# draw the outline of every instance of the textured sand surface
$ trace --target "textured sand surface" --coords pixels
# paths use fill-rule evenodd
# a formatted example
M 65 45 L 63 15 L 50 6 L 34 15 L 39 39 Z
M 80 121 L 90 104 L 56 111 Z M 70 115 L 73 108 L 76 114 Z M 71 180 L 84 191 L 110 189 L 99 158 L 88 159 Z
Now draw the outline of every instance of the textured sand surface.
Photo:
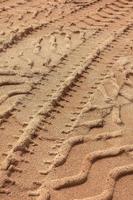
M 0 200 L 113 200 L 133 200 L 133 0 L 0 0 Z

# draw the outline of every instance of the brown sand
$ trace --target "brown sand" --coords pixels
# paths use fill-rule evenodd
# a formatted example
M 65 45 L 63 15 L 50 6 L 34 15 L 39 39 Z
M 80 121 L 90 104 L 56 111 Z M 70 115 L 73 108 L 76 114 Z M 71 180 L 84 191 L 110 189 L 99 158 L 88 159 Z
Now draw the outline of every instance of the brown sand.
M 7 0 L 0 0 L 0 142 L 0 200 L 105 200 L 133 200 L 133 0 L 127 0 Z

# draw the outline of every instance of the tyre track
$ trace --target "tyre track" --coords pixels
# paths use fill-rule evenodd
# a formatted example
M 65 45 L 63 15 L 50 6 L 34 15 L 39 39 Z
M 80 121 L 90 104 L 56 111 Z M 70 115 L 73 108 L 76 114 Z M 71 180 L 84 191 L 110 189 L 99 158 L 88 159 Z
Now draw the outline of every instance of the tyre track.
M 24 144 L 27 146 L 30 141 L 27 137 L 27 140 L 25 136 L 23 139 L 25 140 L 23 141 L 21 146 L 18 141 L 19 147 L 18 145 L 17 149 L 15 147 L 15 152 L 16 150 L 22 151 L 26 151 L 23 149 L 25 149 L 23 145 Z M 32 135 L 34 138 L 34 131 L 35 131 L 33 127 L 32 126 L 31 124 L 31 128 L 32 132 L 31 133 L 29 132 L 32 138 Z M 33 121 L 34 126 L 35 128 L 37 123 L 38 124 L 40 120 L 39 118 L 38 121 L 36 117 L 35 120 L 36 118 L 36 122 Z M 54 128 L 51 130 L 56 130 Z M 106 46 L 108 43 L 107 41 Z M 123 32 L 121 29 L 122 33 L 123 33 Z M 119 33 L 120 35 L 122 34 L 120 33 Z M 10 157 L 9 155 L 8 159 Z M 71 84 L 71 79 L 70 82 Z M 84 96 L 83 93 L 82 95 Z M 46 114 L 48 113 L 47 111 Z M 113 38 L 112 40 L 114 40 Z M 44 114 L 43 112 L 42 114 Z M 56 122 L 55 124 L 57 124 Z M 118 37 L 119 39 L 119 36 Z M 103 49 L 103 46 L 102 47 Z M 79 93 L 79 90 L 78 91 Z M 57 96 L 58 98 L 58 95 Z M 55 106 L 55 103 L 54 104 Z M 65 107 L 66 109 L 66 106 Z M 49 111 L 49 108 L 48 109 Z M 28 129 L 27 130 L 28 132 Z M 49 132 L 50 134 L 50 131 Z
M 13 31 L 14 33 L 12 37 L 11 35 L 11 40 L 4 44 L 2 48 L 1 47 L 1 51 L 5 50 L 14 44 L 16 44 L 20 39 L 20 41 L 24 38 L 29 35 L 31 35 L 32 31 L 33 33 L 36 32 L 38 30 L 45 28 L 47 27 L 45 26 L 49 26 L 49 22 L 45 22 L 47 23 L 41 23 L 38 25 L 35 24 L 35 28 L 34 26 L 31 26 L 25 27 L 23 31 L 20 30 L 17 34 L 15 30 Z M 87 9 L 88 7 L 89 5 L 87 5 L 87 8 L 86 8 L 86 4 L 85 6 L 81 6 L 81 8 L 77 9 L 74 11 L 72 12 L 71 10 L 70 14 L 66 15 L 65 18 L 67 19 L 69 16 L 70 15 L 72 14 L 73 16 L 74 18 L 77 13 L 77 11 L 81 10 L 82 13 L 82 10 Z M 53 23 L 63 20 L 64 22 L 64 15 L 62 20 L 62 15 L 60 19 L 55 19 L 54 18 Z M 103 6 L 106 5 L 103 1 Z M 92 5 L 90 4 L 92 7 L 93 6 L 93 2 Z M 94 9 L 95 11 L 95 7 L 94 5 Z M 50 20 L 50 24 L 51 26 L 51 22 Z M 97 1 L 96 2 L 97 4 Z M 72 19 L 72 16 L 71 17 Z
M 51 9 L 46 19 L 50 20 L 47 27 L 45 22 L 33 26 L 26 25 L 25 30 L 21 32 L 18 38 L 17 31 L 5 46 L 1 53 L 0 82 L 0 126 L 1 140 L 3 143 L 0 148 L 0 156 L 1 166 L 0 175 L 1 179 L 0 184 L 0 195 L 3 200 L 11 199 L 15 200 L 19 198 L 28 200 L 39 199 L 71 199 L 112 199 L 116 189 L 116 185 L 120 178 L 132 173 L 132 150 L 130 151 L 132 144 L 132 138 L 130 133 L 132 132 L 132 115 L 127 114 L 129 109 L 132 113 L 133 90 L 132 45 L 132 29 L 132 13 L 133 5 L 131 0 L 112 0 L 108 3 L 103 1 L 92 1 L 94 2 L 66 1 L 60 4 L 56 1 L 57 8 L 54 13 L 50 4 L 48 5 Z M 86 170 L 89 166 L 85 160 L 83 172 L 79 173 L 80 160 L 76 159 L 74 155 L 79 155 L 84 160 L 85 153 L 92 152 L 89 156 L 95 154 L 99 156 L 106 154 L 106 152 L 113 152 L 113 154 L 107 153 L 107 159 L 99 160 L 92 168 L 90 173 Z M 28 24 L 43 17 L 43 9 L 38 7 Z M 28 2 L 26 1 L 16 7 L 12 6 L 6 11 L 8 13 L 26 6 Z M 115 158 L 114 154 L 120 150 L 123 155 Z M 86 194 L 84 192 L 88 186 L 88 172 L 90 175 L 89 188 Z M 60 17 L 56 18 L 57 10 L 61 8 Z M 100 175 L 102 180 L 100 188 L 97 184 Z M 6 14 L 3 9 L 3 19 L 6 20 Z M 104 176 L 99 169 L 105 168 Z M 96 185 L 95 193 L 92 185 Z M 19 23 L 24 22 L 23 16 Z M 109 175 L 108 172 L 107 168 L 111 169 Z M 105 176 L 109 177 L 107 183 Z M 81 15 L 79 23 L 78 15 Z M 37 5 L 42 4 L 38 3 L 34 2 Z M 29 3 L 33 5 L 33 1 Z M 5 61 L 9 59 L 9 63 Z M 14 18 L 11 19 L 15 22 Z
M 61 75 L 59 79 L 59 74 L 61 70 L 62 72 L 62 65 L 61 68 L 59 64 L 57 72 L 56 70 L 56 67 L 55 70 L 56 72 L 53 72 L 54 73 L 49 75 L 50 79 L 48 78 L 45 80 L 44 78 L 44 83 L 45 85 L 44 86 L 42 81 L 40 86 L 40 82 L 39 84 L 40 89 L 37 86 L 37 89 L 33 89 L 31 94 L 27 94 L 28 96 L 25 101 L 23 98 L 19 100 L 17 104 L 14 105 L 16 106 L 10 109 L 9 109 L 9 113 L 7 110 L 4 114 L 5 118 L 8 118 L 9 115 L 10 117 L 10 113 L 14 115 L 13 116 L 9 121 L 9 118 L 7 124 L 6 122 L 2 125 L 3 133 L 5 132 L 6 133 L 9 128 L 10 120 L 12 124 L 13 120 L 16 124 L 16 121 L 18 121 L 18 127 L 20 127 L 20 123 L 21 124 L 21 128 L 16 129 L 15 132 L 15 133 L 12 137 L 14 138 L 14 142 L 16 142 L 16 139 L 20 137 L 23 132 L 23 127 L 27 126 L 29 119 L 31 119 L 34 117 L 34 113 L 36 113 L 38 108 L 40 107 L 51 98 L 52 93 L 57 90 L 59 86 L 66 76 L 61 72 Z M 81 58 L 78 56 L 77 52 L 78 50 L 77 48 L 74 52 L 74 54 L 77 54 L 77 55 L 71 55 L 71 57 L 67 65 L 67 61 L 65 61 L 66 63 L 66 75 L 68 71 L 68 75 L 67 75 L 69 78 L 70 72 L 70 70 L 72 74 L 72 71 L 76 69 L 76 66 L 79 62 Z M 85 54 L 85 52 L 87 57 L 89 54 L 88 44 L 91 45 L 90 42 L 90 37 L 87 42 L 80 45 L 82 46 L 79 48 L 80 52 L 83 52 L 84 52 L 82 60 L 83 58 L 84 61 Z M 96 37 L 98 39 L 98 43 L 99 43 L 99 39 L 98 37 L 100 34 L 101 40 L 101 44 L 102 42 L 102 35 L 101 36 L 102 31 L 96 33 L 96 35 L 92 40 L 93 45 L 94 45 L 93 41 L 94 40 L 96 44 L 95 45 L 97 45 L 96 41 Z M 59 80 L 55 80 L 56 82 L 55 84 L 53 81 L 53 75 L 55 75 L 55 73 L 57 73 L 58 79 Z M 70 60 L 74 57 L 76 56 L 76 65 L 75 62 L 73 66 L 73 61 Z M 47 90 L 46 85 L 46 84 L 50 86 L 51 88 L 51 95 L 49 90 Z M 41 96 L 44 98 L 38 101 L 38 97 Z M 33 103 L 35 101 L 35 107 L 33 110 Z M 5 142 L 7 138 L 7 134 L 5 134 Z M 63 66 L 63 73 L 65 72 L 64 69 L 64 63 Z M 44 90 L 46 95 L 43 97 Z M 91 50 L 90 48 L 90 56 L 91 54 L 92 48 Z M 1 119 L 1 121 L 4 121 L 4 119 Z M 52 84 L 51 86 L 49 85 L 51 83 Z M 52 87 L 55 86 L 55 89 Z M 31 101 L 31 97 L 32 99 L 32 104 Z M 7 150 L 7 144 L 5 147 L 6 147 Z M 106 34 L 104 33 L 102 34 L 104 35 Z M 81 55 L 82 58 L 82 54 L 80 53 Z M 70 62 L 71 64 L 71 65 L 69 64 Z M 23 103 L 20 102 L 24 101 L 23 102 Z M 10 112 L 11 109 L 12 112 Z M 11 136 L 12 135 L 8 136 L 11 137 Z M 34 85 L 33 88 L 35 87 Z M 69 65 L 69 69 L 68 67 Z M 46 82 L 47 80 L 47 84 Z M 57 89 L 56 88 L 57 85 Z M 35 96 L 34 94 L 35 92 Z M 37 94 L 38 92 L 38 96 Z M 29 101 L 29 105 L 28 103 Z

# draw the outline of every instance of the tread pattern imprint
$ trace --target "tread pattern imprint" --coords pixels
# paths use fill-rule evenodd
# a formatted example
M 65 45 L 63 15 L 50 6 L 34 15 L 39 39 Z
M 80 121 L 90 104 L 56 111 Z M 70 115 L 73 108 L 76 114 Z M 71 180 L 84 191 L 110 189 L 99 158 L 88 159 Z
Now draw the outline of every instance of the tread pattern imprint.
M 28 0 L 0 0 L 0 200 L 112 200 L 133 200 L 133 0 Z

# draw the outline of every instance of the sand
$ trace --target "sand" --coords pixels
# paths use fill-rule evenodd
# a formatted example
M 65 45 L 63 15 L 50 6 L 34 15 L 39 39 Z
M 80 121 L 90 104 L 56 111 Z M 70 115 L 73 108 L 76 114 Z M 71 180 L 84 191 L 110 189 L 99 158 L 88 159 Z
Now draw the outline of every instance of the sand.
M 133 0 L 44 0 L 0 0 L 0 200 L 105 200 L 133 200 L 133 93 Z

